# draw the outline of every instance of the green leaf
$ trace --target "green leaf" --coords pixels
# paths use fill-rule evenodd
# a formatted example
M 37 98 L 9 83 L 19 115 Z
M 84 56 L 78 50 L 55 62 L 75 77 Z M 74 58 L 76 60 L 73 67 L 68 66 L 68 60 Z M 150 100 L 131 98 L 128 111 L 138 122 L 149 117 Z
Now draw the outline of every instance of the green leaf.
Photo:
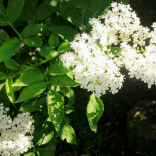
M 47 55 L 46 60 L 47 61 L 48 61 L 54 58 L 58 55 L 58 52 L 56 51 L 49 51 L 51 52 Z
M 13 85 L 14 86 L 27 86 L 37 81 L 45 80 L 43 79 L 45 78 L 43 72 L 39 69 L 29 69 L 31 70 L 26 70 L 22 73 L 21 77 L 16 80 Z
M 62 140 L 66 139 L 67 142 L 73 144 L 77 144 L 76 141 L 75 133 L 73 128 L 71 126 L 64 122 L 63 121 L 60 128 L 60 132 L 59 130 L 58 134 Z
M 13 59 L 9 58 L 5 61 L 4 60 L 5 65 L 8 69 L 15 70 L 19 70 L 19 66 Z
M 2 72 L 0 72 L 0 80 L 7 79 L 8 77 L 8 75 Z
M 12 38 L 8 40 L 4 42 L 4 43 L 0 48 L 0 54 L 1 58 L 0 56 L 0 62 L 4 61 L 11 57 L 20 47 L 22 43 L 23 42 L 16 38 Z
M 69 42 L 65 42 L 61 44 L 60 44 L 58 48 L 58 52 L 61 53 L 68 51 L 71 49 Z
M 35 152 L 31 150 L 25 153 L 24 152 L 24 156 L 35 156 Z M 15 155 L 16 155 L 16 154 L 15 153 Z
M 24 39 L 24 43 L 31 47 L 41 47 L 43 43 L 43 41 L 41 37 L 37 36 L 29 36 L 31 37 L 26 37 L 28 38 Z
M 51 75 L 62 75 L 67 73 L 71 70 L 69 70 L 62 65 L 58 64 L 51 64 L 48 68 L 48 73 Z
M 56 47 L 58 46 L 59 42 L 59 37 L 58 39 L 57 35 L 53 34 L 51 34 L 49 38 L 49 45 L 55 48 Z
M 10 101 L 13 103 L 14 99 L 14 93 L 12 85 L 13 84 L 13 80 L 10 78 L 8 78 L 5 82 L 5 86 L 7 95 Z
M 26 8 L 23 8 L 23 9 L 19 17 L 20 20 L 23 21 L 30 21 L 34 19 L 34 16 L 30 10 Z
M 51 51 L 55 51 L 51 46 L 45 47 L 47 46 L 42 46 L 39 52 L 41 56 L 42 56 L 46 58 Z
M 49 6 L 50 4 L 51 9 L 56 12 L 60 14 L 63 18 L 67 20 L 73 24 L 77 26 L 82 26 L 83 24 L 82 18 L 76 8 L 71 5 L 70 3 L 65 0 L 58 1 L 54 0 L 45 0 L 45 1 Z
M 45 28 L 50 31 L 54 33 L 55 34 L 59 35 L 61 37 L 65 40 L 65 39 L 69 41 L 71 41 L 75 38 L 74 37 L 78 32 L 74 29 L 72 27 L 66 26 L 51 26 L 53 27 L 46 25 L 46 27 Z
M 44 2 L 45 3 L 43 3 L 37 7 L 35 14 L 36 21 L 37 20 L 43 20 L 49 17 L 53 12 L 51 9 L 51 8 L 48 4 Z
M 38 0 L 25 0 L 25 5 L 33 12 L 34 12 L 37 6 L 38 2 Z
M 31 24 L 27 26 L 26 26 L 21 33 L 21 36 L 23 39 L 28 37 L 31 36 L 35 35 L 45 26 L 41 24 Z
M 9 34 L 8 36 L 7 32 L 5 32 L 2 28 L 0 31 L 0 44 L 3 44 L 3 42 L 8 40 L 9 38 Z
M 61 124 L 64 116 L 64 100 L 62 96 L 57 92 L 53 90 L 50 90 L 47 94 L 47 99 L 48 109 L 48 113 L 51 121 L 55 127 L 56 131 L 59 131 L 60 127 Z
M 26 112 L 32 112 L 36 111 L 41 108 L 45 103 L 46 105 L 46 95 L 42 95 L 39 97 L 34 99 L 30 99 L 32 100 L 26 102 L 22 104 L 19 110 L 19 111 Z
M 2 90 L 5 85 L 5 83 L 1 83 L 3 84 L 0 84 L 0 92 Z
M 104 110 L 104 106 L 102 100 L 99 98 L 94 96 L 94 92 L 90 97 L 87 107 L 87 116 L 91 130 L 95 132 L 96 134 L 97 130 L 97 123 L 100 118 L 102 115 Z
M 40 94 L 46 89 L 47 85 L 44 81 L 38 81 L 36 82 L 35 82 L 26 87 L 22 90 L 18 99 L 15 103 L 24 102 L 28 100 L 36 97 Z
M 129 4 L 129 0 L 115 0 L 118 2 L 116 3 L 121 3 L 121 2 L 126 5 Z
M 42 144 L 45 144 L 49 142 L 52 138 L 54 134 L 54 126 L 52 124 L 50 119 L 49 118 L 45 120 L 43 124 L 42 129 L 44 129 L 44 133 L 43 137 Z
M 36 148 L 37 154 L 39 156 L 55 156 L 53 152 L 51 152 L 53 151 L 48 148 Z
M 9 0 L 7 8 L 7 13 L 6 11 L 7 15 L 7 16 L 11 23 L 15 22 L 18 18 L 20 15 L 24 5 L 24 0 Z
M 80 85 L 80 84 L 76 82 L 66 75 L 54 75 L 56 76 L 51 76 L 49 82 L 52 86 L 69 87 L 67 86 L 71 87 L 75 87 L 79 85 Z
M 52 138 L 54 134 L 54 125 L 53 127 L 52 123 L 49 118 L 45 120 L 40 130 L 41 131 L 38 131 L 35 135 L 34 133 L 33 144 L 37 145 L 41 146 L 40 145 L 48 143 Z

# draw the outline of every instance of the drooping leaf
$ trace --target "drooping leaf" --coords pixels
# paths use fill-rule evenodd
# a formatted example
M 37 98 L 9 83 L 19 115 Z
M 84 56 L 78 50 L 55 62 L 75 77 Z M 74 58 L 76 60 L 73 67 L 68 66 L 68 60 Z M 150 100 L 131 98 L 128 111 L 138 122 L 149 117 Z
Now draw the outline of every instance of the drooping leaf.
M 0 31 L 0 44 L 3 44 L 3 42 L 8 40 L 9 38 L 9 34 L 8 36 L 7 32 L 5 32 L 2 28 Z
M 62 123 L 59 131 L 58 134 L 62 140 L 66 139 L 67 142 L 73 144 L 78 144 L 76 142 L 76 138 L 74 130 L 70 125 L 63 121 Z
M 48 112 L 48 113 L 51 121 L 55 127 L 56 131 L 59 131 L 60 127 L 61 124 L 64 116 L 64 100 L 62 96 L 57 92 L 53 90 L 50 90 L 47 95 Z
M 35 35 L 45 26 L 41 24 L 29 24 L 29 25 L 25 27 L 21 33 L 21 35 L 23 39 L 28 37 L 31 36 Z
M 87 107 L 87 116 L 91 130 L 95 132 L 96 134 L 97 130 L 97 123 L 100 118 L 102 115 L 104 110 L 104 106 L 102 100 L 99 98 L 94 96 L 94 92 L 90 97 Z
M 55 156 L 53 152 L 51 152 L 53 151 L 48 148 L 36 148 L 37 154 L 39 156 Z
M 129 0 L 115 0 L 118 2 L 116 3 L 121 3 L 121 2 L 126 5 L 129 4 Z
M 12 86 L 13 82 L 12 78 L 8 78 L 5 82 L 5 86 L 7 95 L 10 101 L 13 103 L 14 99 L 14 94 L 13 87 Z
M 67 73 L 71 70 L 69 70 L 62 65 L 58 64 L 51 64 L 48 68 L 48 73 L 51 75 L 62 75 Z
M 9 58 L 8 59 L 4 61 L 5 65 L 8 69 L 14 70 L 18 70 L 19 68 L 19 66 L 13 59 Z
M 24 5 L 24 0 L 9 0 L 7 8 L 7 13 L 6 11 L 7 15 L 7 16 L 10 22 L 12 23 L 16 21 L 20 15 Z
M 79 13 L 76 8 L 71 5 L 68 1 L 63 0 L 59 1 L 53 0 L 45 0 L 45 1 L 49 6 L 50 4 L 51 9 L 56 12 L 60 14 L 63 18 L 68 20 L 70 22 L 76 25 L 77 26 L 82 26 L 83 22 L 81 17 Z
M 43 43 L 43 41 L 41 37 L 34 35 L 36 36 L 31 36 L 26 38 L 25 40 L 24 38 L 24 43 L 30 46 L 31 47 L 41 47 Z
M 80 84 L 76 82 L 66 75 L 54 75 L 56 76 L 51 76 L 49 82 L 52 86 L 68 87 L 75 87 L 79 85 L 80 85 Z
M 35 82 L 26 87 L 22 90 L 18 99 L 16 102 L 16 103 L 23 102 L 27 101 L 28 100 L 36 97 L 40 94 L 45 90 L 47 86 L 46 82 L 42 81 L 39 81 Z
M 53 34 L 51 34 L 49 38 L 49 45 L 55 48 L 56 47 L 58 46 L 59 42 L 59 37 L 58 39 L 57 35 Z
M 68 105 L 71 106 L 73 106 L 74 102 L 75 104 L 75 99 L 76 97 L 74 92 L 71 88 L 70 90 L 70 97 L 68 101 Z
M 26 8 L 23 8 L 23 9 L 19 17 L 20 20 L 23 21 L 30 21 L 34 19 L 34 16 L 30 10 Z
M 28 70 L 24 70 L 24 71 L 21 75 L 21 77 L 16 80 L 13 85 L 14 86 L 27 86 L 37 81 L 45 80 L 43 79 L 45 78 L 43 72 L 39 69 L 30 69 Z
M 0 80 L 7 79 L 8 77 L 8 75 L 2 72 L 0 72 Z
M 31 100 L 26 102 L 22 104 L 19 110 L 19 111 L 28 112 L 32 112 L 36 111 L 41 108 L 45 103 L 46 105 L 46 95 L 43 95 L 35 99 L 31 99 Z
M 48 4 L 44 2 L 45 3 L 43 3 L 37 7 L 35 14 L 36 21 L 37 20 L 43 20 L 49 17 L 53 12 L 51 9 L 51 8 Z
M 0 26 L 5 26 L 9 25 L 9 21 L 7 19 L 6 15 L 6 11 L 5 7 L 3 3 L 0 3 Z
M 61 53 L 68 51 L 71 49 L 69 42 L 65 42 L 61 44 L 60 44 L 58 48 L 58 52 Z
M 49 26 L 47 24 L 45 28 L 50 31 L 53 32 L 53 33 L 58 35 L 64 39 L 69 40 L 67 41 L 71 41 L 75 38 L 74 37 L 78 32 L 74 29 L 72 27 L 66 26 Z
M 4 61 L 11 57 L 20 47 L 22 43 L 23 42 L 16 38 L 12 38 L 8 40 L 4 42 L 4 43 L 0 48 L 0 54 L 1 58 L 0 56 L 0 62 Z

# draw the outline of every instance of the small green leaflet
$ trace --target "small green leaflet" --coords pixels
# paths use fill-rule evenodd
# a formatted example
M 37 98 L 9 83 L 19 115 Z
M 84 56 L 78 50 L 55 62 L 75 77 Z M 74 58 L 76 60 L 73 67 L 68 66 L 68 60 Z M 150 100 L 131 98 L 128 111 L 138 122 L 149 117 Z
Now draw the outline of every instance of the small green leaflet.
M 47 86 L 46 82 L 42 81 L 39 81 L 35 82 L 26 87 L 22 90 L 18 99 L 15 103 L 24 102 L 28 100 L 36 97 L 40 94 L 45 90 Z
M 48 73 L 51 75 L 62 75 L 67 73 L 71 71 L 69 70 L 62 65 L 58 64 L 51 64 L 48 68 Z
M 23 39 L 28 37 L 31 36 L 35 35 L 45 26 L 41 24 L 29 24 L 29 25 L 25 27 L 21 33 L 21 35 Z
M 5 86 L 7 95 L 10 101 L 13 103 L 14 99 L 14 94 L 13 87 L 12 86 L 13 82 L 12 78 L 8 78 L 5 82 Z
M 51 51 L 55 51 L 51 46 L 45 47 L 47 46 L 42 46 L 39 52 L 41 56 L 42 56 L 46 58 Z
M 51 121 L 55 127 L 56 131 L 59 131 L 60 127 L 61 124 L 64 116 L 64 100 L 62 96 L 57 92 L 53 90 L 51 90 L 47 93 L 47 97 L 48 113 Z
M 60 130 L 58 133 L 58 134 L 62 140 L 66 139 L 67 142 L 73 144 L 78 144 L 76 142 L 76 138 L 75 133 L 73 128 L 64 121 L 63 121 L 61 125 Z
M 59 42 L 59 37 L 58 39 L 57 35 L 53 34 L 51 34 L 49 38 L 49 44 L 50 46 L 55 48 L 56 47 L 58 46 Z
M 99 98 L 94 96 L 94 92 L 90 97 L 87 107 L 87 116 L 91 130 L 95 132 L 96 134 L 97 130 L 97 123 L 100 118 L 102 115 L 104 110 L 104 106 L 102 100 Z
M 116 47 L 111 47 L 111 52 L 116 56 L 120 53 L 121 49 L 122 48 Z
M 45 77 L 44 76 L 43 72 L 39 69 L 28 69 L 30 70 L 25 70 L 21 73 L 21 77 L 16 80 L 13 85 L 14 86 L 27 86 L 33 83 L 34 82 L 44 80 Z
M 75 87 L 79 85 L 80 85 L 80 84 L 76 82 L 66 75 L 54 75 L 56 76 L 51 76 L 49 82 L 52 86 L 68 87 Z
M 35 156 L 35 152 L 31 149 L 25 153 L 24 152 L 24 156 Z
M 5 61 L 4 60 L 5 65 L 8 69 L 15 70 L 19 70 L 19 66 L 13 59 L 9 58 Z

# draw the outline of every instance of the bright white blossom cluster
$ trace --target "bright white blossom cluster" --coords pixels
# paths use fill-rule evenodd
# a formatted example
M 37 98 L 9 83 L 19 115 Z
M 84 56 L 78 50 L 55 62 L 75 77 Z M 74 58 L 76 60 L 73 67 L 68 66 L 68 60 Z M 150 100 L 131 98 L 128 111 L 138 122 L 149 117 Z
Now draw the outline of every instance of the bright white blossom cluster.
M 81 82 L 81 87 L 86 89 L 89 91 L 94 91 L 96 96 L 100 96 L 106 93 L 106 89 L 113 93 L 117 93 L 122 86 L 123 81 L 124 77 L 120 72 L 120 67 L 125 67 L 129 72 L 130 77 L 135 77 L 147 83 L 149 88 L 154 84 L 156 84 L 156 25 L 154 22 L 153 26 L 154 30 L 152 31 L 148 28 L 140 25 L 140 20 L 132 10 L 129 5 L 119 4 L 113 2 L 111 6 L 111 10 L 108 10 L 106 14 L 103 15 L 97 19 L 93 18 L 89 21 L 92 26 L 92 30 L 89 35 L 85 33 L 77 34 L 72 42 L 70 43 L 75 52 L 67 52 L 61 55 L 61 60 L 66 68 L 73 66 L 74 68 L 73 72 L 75 76 L 75 78 Z M 116 45 L 121 50 L 113 50 Z M 149 44 L 147 45 L 147 40 L 149 40 Z
M 27 151 L 28 151 L 29 148 L 33 147 L 33 143 L 32 142 L 33 136 L 29 134 L 33 134 L 34 130 L 34 126 L 32 125 L 34 121 L 31 117 L 29 113 L 24 113 L 18 114 L 12 121 L 11 117 L 6 113 L 9 111 L 9 108 L 4 108 L 3 104 L 0 104 L 0 154 L 3 156 L 9 156 L 14 155 L 18 156 Z M 30 135 L 27 135 L 28 134 Z

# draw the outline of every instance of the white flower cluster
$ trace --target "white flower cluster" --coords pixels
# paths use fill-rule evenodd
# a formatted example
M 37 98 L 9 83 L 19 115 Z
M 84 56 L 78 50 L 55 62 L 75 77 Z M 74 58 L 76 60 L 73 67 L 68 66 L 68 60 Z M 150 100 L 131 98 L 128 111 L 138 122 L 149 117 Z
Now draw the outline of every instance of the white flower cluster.
M 23 153 L 27 151 L 29 148 L 33 147 L 33 143 L 32 142 L 33 136 L 29 134 L 33 134 L 34 130 L 34 126 L 32 124 L 34 121 L 31 117 L 29 113 L 24 113 L 18 114 L 12 121 L 11 117 L 6 113 L 9 111 L 9 108 L 4 108 L 3 104 L 0 104 L 0 154 L 3 156 L 7 156 L 14 155 L 18 156 Z M 30 135 L 27 135 L 28 134 Z
M 85 33 L 77 34 L 72 42 L 70 43 L 75 52 L 67 52 L 61 55 L 61 60 L 66 68 L 73 66 L 74 68 L 73 72 L 75 76 L 76 80 L 81 81 L 81 87 L 87 89 L 90 91 L 94 91 L 96 96 L 100 96 L 106 93 L 106 90 L 110 90 L 113 94 L 118 92 L 118 91 L 122 86 L 124 76 L 120 72 L 120 67 L 124 66 L 129 72 L 130 77 L 135 77 L 147 83 L 149 88 L 150 88 L 152 84 L 156 83 L 156 31 L 156 25 L 154 22 L 153 26 L 154 30 L 150 32 L 149 28 L 144 27 L 140 25 L 140 20 L 132 10 L 129 5 L 119 4 L 113 2 L 111 6 L 111 10 L 108 10 L 106 14 L 97 19 L 93 18 L 89 21 L 92 26 L 92 30 L 89 35 Z M 121 48 L 120 52 L 114 51 L 112 47 L 114 47 L 117 45 Z M 146 46 L 147 39 L 150 39 L 149 45 Z

